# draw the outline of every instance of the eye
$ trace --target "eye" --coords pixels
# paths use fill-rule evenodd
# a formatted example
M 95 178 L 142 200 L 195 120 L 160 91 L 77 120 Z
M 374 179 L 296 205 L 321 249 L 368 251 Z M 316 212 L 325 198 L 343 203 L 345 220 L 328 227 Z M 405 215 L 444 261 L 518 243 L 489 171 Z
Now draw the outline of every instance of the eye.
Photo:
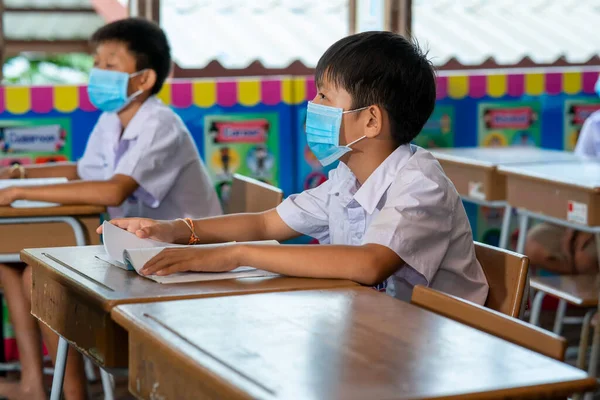
M 326 99 L 326 96 L 322 93 L 319 92 L 318 95 L 319 98 L 323 100 L 324 99 Z

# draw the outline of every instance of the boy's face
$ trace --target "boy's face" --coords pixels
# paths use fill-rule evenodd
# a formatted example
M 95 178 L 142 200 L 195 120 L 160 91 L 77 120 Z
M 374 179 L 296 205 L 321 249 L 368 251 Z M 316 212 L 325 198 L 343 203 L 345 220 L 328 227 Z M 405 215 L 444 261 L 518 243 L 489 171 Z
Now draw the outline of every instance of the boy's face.
M 124 43 L 117 41 L 109 41 L 98 44 L 94 56 L 94 67 L 99 69 L 123 72 L 130 75 L 137 72 L 136 60 Z M 149 69 L 135 76 L 129 78 L 128 93 L 130 95 L 138 90 L 150 90 L 154 84 L 155 74 L 153 70 Z
M 342 146 L 364 137 L 371 138 L 375 137 L 379 135 L 381 123 L 376 120 L 382 121 L 379 107 L 375 106 L 371 106 L 365 110 L 343 114 L 341 123 L 339 144 Z M 321 85 L 317 89 L 317 94 L 313 101 L 315 103 L 343 109 L 345 111 L 351 111 L 353 103 L 351 95 L 345 90 L 329 83 L 327 79 L 323 78 Z M 352 145 L 352 149 L 359 149 L 366 145 L 366 139 Z

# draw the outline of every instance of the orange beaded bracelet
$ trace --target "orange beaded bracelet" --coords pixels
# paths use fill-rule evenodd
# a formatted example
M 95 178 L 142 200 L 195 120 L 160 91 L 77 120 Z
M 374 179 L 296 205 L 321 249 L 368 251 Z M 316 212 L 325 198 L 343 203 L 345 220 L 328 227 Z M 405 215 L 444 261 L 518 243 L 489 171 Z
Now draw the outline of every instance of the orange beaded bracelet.
M 189 218 L 186 218 L 182 219 L 178 219 L 182 221 L 187 225 L 191 232 L 190 238 L 188 244 L 189 245 L 195 245 L 200 243 L 201 241 L 199 237 L 197 236 L 195 232 L 193 220 Z

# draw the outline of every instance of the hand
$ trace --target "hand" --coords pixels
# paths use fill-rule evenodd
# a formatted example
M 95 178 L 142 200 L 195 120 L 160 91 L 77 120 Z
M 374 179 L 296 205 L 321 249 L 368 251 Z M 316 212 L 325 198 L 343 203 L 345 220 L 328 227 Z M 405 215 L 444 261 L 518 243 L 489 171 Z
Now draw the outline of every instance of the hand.
M 140 238 L 154 240 L 169 243 L 182 243 L 187 244 L 190 236 L 190 231 L 185 222 L 179 220 L 171 221 L 160 221 L 144 218 L 124 218 L 111 220 L 110 223 L 118 227 L 134 234 Z M 97 230 L 97 234 L 103 234 L 101 225 Z
M 191 247 L 181 248 L 166 248 L 144 265 L 140 272 L 143 275 L 155 275 L 163 276 L 175 273 L 188 271 L 205 272 L 224 272 L 232 270 L 239 267 L 237 259 L 237 251 L 239 247 L 235 245 L 229 245 L 210 248 L 195 248 Z
M 0 206 L 9 206 L 15 201 L 19 199 L 18 187 L 9 187 L 4 189 L 0 189 Z

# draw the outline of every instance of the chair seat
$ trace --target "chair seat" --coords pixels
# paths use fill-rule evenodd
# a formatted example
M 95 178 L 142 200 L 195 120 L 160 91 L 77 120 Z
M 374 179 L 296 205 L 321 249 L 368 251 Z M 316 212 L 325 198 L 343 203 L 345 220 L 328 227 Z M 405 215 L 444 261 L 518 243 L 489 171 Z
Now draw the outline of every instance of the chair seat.
M 531 277 L 530 282 L 531 288 L 538 290 L 564 300 L 569 303 L 577 306 L 586 307 L 594 307 L 598 305 L 598 295 L 600 288 L 600 279 L 598 275 L 563 275 L 559 276 Z

